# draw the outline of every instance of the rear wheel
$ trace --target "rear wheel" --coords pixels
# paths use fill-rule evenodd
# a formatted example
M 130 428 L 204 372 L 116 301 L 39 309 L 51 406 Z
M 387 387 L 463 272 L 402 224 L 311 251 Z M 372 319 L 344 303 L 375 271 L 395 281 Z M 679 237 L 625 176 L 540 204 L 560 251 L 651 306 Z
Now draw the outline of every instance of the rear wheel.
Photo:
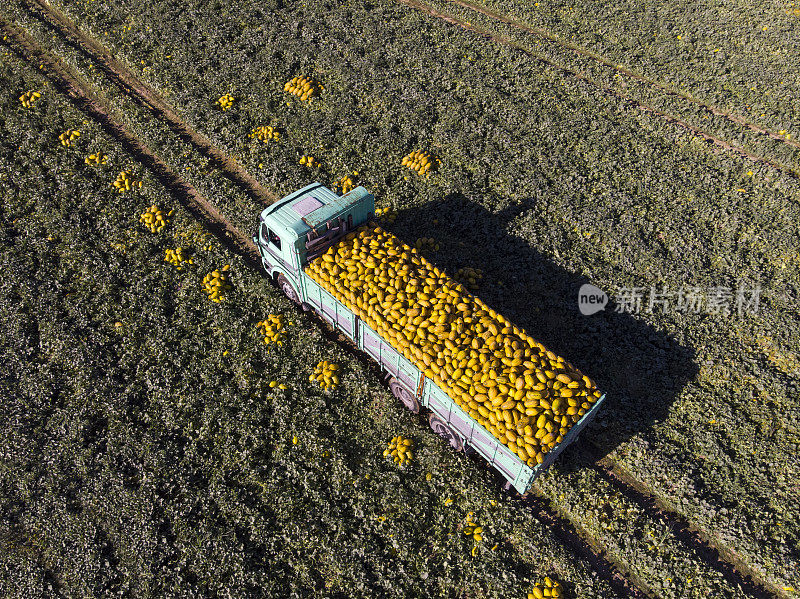
M 526 491 L 525 493 L 521 494 L 515 489 L 510 481 L 506 481 L 502 487 L 505 492 L 507 492 L 509 497 L 514 500 L 526 500 L 530 495 L 530 491 Z
M 395 397 L 403 403 L 405 407 L 415 414 L 419 413 L 421 408 L 418 400 L 403 386 L 395 379 L 391 379 L 389 382 L 389 386 L 390 390 Z
M 434 414 L 430 414 L 429 419 L 429 424 L 432 430 L 438 435 L 447 441 L 454 450 L 458 452 L 462 451 L 464 447 L 462 440 L 443 420 Z

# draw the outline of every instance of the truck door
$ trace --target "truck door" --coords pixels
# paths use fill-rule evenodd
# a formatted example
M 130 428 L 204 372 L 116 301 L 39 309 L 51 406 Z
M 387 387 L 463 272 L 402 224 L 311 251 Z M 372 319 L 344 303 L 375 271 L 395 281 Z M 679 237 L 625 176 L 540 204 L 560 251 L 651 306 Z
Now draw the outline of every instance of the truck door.
M 290 244 L 279 236 L 267 223 L 262 222 L 260 226 L 260 243 L 265 252 L 265 256 L 268 262 L 275 266 L 282 266 L 291 271 L 296 271 L 295 258 Z

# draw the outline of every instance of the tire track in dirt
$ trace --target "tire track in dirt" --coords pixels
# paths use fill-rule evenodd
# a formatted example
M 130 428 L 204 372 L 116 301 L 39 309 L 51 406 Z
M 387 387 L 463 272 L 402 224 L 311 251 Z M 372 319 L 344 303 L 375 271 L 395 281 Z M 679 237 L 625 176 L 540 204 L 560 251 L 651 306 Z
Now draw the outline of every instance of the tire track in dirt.
M 698 561 L 720 574 L 731 587 L 740 589 L 744 596 L 756 599 L 792 599 L 789 595 L 779 587 L 766 581 L 734 552 L 717 541 L 711 536 L 695 527 L 683 517 L 666 506 L 639 481 L 606 458 L 593 463 L 591 457 L 587 455 L 587 467 L 592 469 L 616 491 L 640 508 L 651 521 L 662 523 L 669 529 L 672 537 L 697 557 Z M 532 490 L 537 496 L 525 495 L 526 500 L 537 505 L 542 501 L 550 504 L 551 510 L 559 514 L 560 520 L 570 523 L 596 552 L 603 552 L 604 548 L 598 539 L 571 519 L 569 513 L 563 512 L 534 483 Z M 656 593 L 649 590 L 645 582 L 640 580 L 623 565 L 608 557 L 627 578 L 636 582 L 638 588 L 648 592 L 648 596 L 657 597 Z
M 625 469 L 606 457 L 595 461 L 591 467 L 618 492 L 640 507 L 651 520 L 665 523 L 676 540 L 691 550 L 712 569 L 720 573 L 730 585 L 739 587 L 747 596 L 759 599 L 769 599 L 773 597 L 784 599 L 791 599 L 789 595 L 779 587 L 765 580 L 734 551 L 719 541 L 712 535 L 694 526 L 685 518 L 659 500 L 656 494 L 643 482 L 637 479 Z
M 99 123 L 105 132 L 121 143 L 125 149 L 156 177 L 179 201 L 183 206 L 230 250 L 243 257 L 249 265 L 260 268 L 260 256 L 252 240 L 235 228 L 217 209 L 214 205 L 189 183 L 180 177 L 161 159 L 115 118 L 111 109 L 104 105 L 98 98 L 67 65 L 42 47 L 25 32 L 19 30 L 0 14 L 0 31 L 14 44 L 12 48 L 26 61 L 40 65 L 40 70 L 53 82 L 57 89 L 69 97 L 80 110 Z
M 280 199 L 278 195 L 264 187 L 237 162 L 203 135 L 195 130 L 174 111 L 154 89 L 143 82 L 118 60 L 101 44 L 78 29 L 77 25 L 65 15 L 43 0 L 22 0 L 25 7 L 35 16 L 57 32 L 70 44 L 99 66 L 103 73 L 112 79 L 127 96 L 149 110 L 179 136 L 182 141 L 193 146 L 228 178 L 245 192 L 257 199 L 262 205 L 268 205 Z
M 445 0 L 448 2 L 479 13 L 529 34 L 535 35 L 546 39 L 555 44 L 599 63 L 634 80 L 644 83 L 668 95 L 678 98 L 706 109 L 713 114 L 724 118 L 735 124 L 739 125 L 759 134 L 765 135 L 792 147 L 800 148 L 800 142 L 786 138 L 774 131 L 767 129 L 749 121 L 740 115 L 736 114 L 712 104 L 700 100 L 651 78 L 637 73 L 629 68 L 614 62 L 599 54 L 563 40 L 548 30 L 531 26 L 511 17 L 504 15 L 481 4 L 465 0 Z
M 650 589 L 645 583 L 621 565 L 608 557 L 602 547 L 596 545 L 593 541 L 592 537 L 582 530 L 577 529 L 575 523 L 564 515 L 558 513 L 543 494 L 534 488 L 535 497 L 529 494 L 522 499 L 536 517 L 549 528 L 559 542 L 568 547 L 574 553 L 589 563 L 594 570 L 612 587 L 617 594 L 634 599 L 658 599 L 657 594 Z
M 637 505 L 650 520 L 665 525 L 675 540 L 686 548 L 711 570 L 718 572 L 731 587 L 740 589 L 744 596 L 756 599 L 791 599 L 790 595 L 780 587 L 767 581 L 734 551 L 726 546 L 713 536 L 695 526 L 670 506 L 665 504 L 646 484 L 607 457 L 600 457 L 590 442 L 579 446 L 571 446 L 571 450 L 578 453 L 581 466 L 593 470 L 616 491 L 629 501 Z M 579 536 L 596 553 L 604 554 L 605 550 L 600 540 L 571 518 L 569 513 L 565 512 L 535 483 L 523 499 L 536 508 L 549 503 L 551 513 L 555 513 L 561 522 L 552 521 L 555 535 L 567 523 L 578 532 Z M 639 590 L 646 592 L 649 597 L 659 596 L 624 565 L 609 556 L 608 560 L 629 580 L 634 581 Z M 547 521 L 548 514 L 544 514 L 540 519 Z
M 517 50 L 536 60 L 579 80 L 583 80 L 619 100 L 625 105 L 659 116 L 667 122 L 692 134 L 727 152 L 733 153 L 757 163 L 763 164 L 800 180 L 800 169 L 753 153 L 746 149 L 701 129 L 677 117 L 642 103 L 637 99 L 569 67 L 555 62 L 519 42 L 501 34 L 489 31 L 473 24 L 463 18 L 441 12 L 432 6 L 421 0 L 394 0 L 399 3 L 466 30 L 485 39 Z M 779 137 L 783 142 L 793 146 L 797 143 Z M 752 129 L 759 134 L 763 132 L 756 129 Z M 772 134 L 764 129 L 763 134 Z

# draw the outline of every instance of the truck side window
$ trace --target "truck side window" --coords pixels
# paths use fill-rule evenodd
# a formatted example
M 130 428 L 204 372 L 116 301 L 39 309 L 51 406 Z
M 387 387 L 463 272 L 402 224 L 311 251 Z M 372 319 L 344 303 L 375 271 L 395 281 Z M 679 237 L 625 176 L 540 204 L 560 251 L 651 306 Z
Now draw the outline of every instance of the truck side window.
M 275 246 L 278 250 L 281 250 L 281 239 L 273 232 L 269 229 L 268 230 L 268 238 L 269 242 Z

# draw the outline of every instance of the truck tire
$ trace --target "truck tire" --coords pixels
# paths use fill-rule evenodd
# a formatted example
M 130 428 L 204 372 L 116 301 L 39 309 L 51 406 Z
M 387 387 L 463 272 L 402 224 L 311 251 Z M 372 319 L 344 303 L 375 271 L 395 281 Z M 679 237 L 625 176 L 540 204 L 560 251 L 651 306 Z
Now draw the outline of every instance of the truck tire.
M 463 450 L 464 446 L 460 437 L 453 431 L 451 427 L 440 418 L 434 414 L 429 414 L 429 424 L 432 430 L 438 435 L 446 440 L 455 451 L 459 452 Z
M 389 387 L 392 394 L 408 409 L 417 415 L 420 411 L 421 407 L 418 400 L 402 385 L 396 379 L 392 378 L 389 382 Z
M 502 487 L 503 489 L 508 495 L 512 500 L 518 500 L 523 501 L 527 499 L 530 495 L 530 491 L 520 494 L 512 485 L 511 481 L 506 481 Z
M 278 285 L 284 294 L 295 304 L 300 305 L 301 303 L 297 292 L 288 280 L 281 273 L 277 277 L 276 281 Z

